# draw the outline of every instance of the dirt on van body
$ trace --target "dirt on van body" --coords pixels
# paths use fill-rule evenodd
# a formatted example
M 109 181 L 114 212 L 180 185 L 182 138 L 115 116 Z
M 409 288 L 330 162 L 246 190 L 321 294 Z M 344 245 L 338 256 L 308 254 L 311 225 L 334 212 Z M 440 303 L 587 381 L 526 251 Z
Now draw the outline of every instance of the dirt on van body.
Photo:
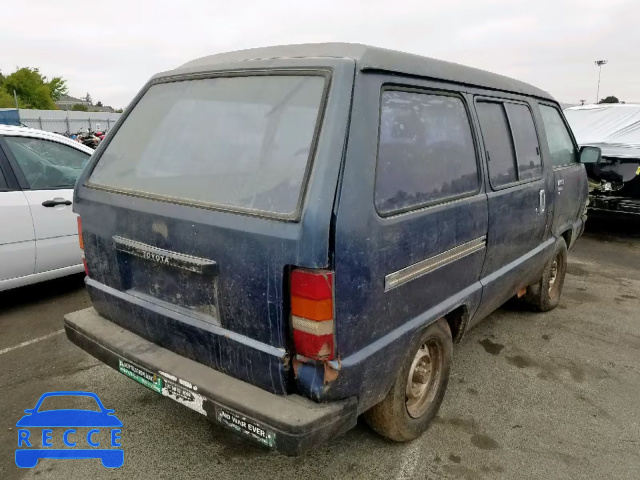
M 88 300 L 80 279 L 69 278 L 0 295 L 0 353 L 0 438 L 0 478 L 147 478 L 301 478 L 461 478 L 465 479 L 640 478 L 640 418 L 637 410 L 640 387 L 640 235 L 632 230 L 613 232 L 592 228 L 569 255 L 569 267 L 560 306 L 552 312 L 541 314 L 502 308 L 472 330 L 454 351 L 454 363 L 448 391 L 438 417 L 425 436 L 409 444 L 392 444 L 375 435 L 362 421 L 355 429 L 303 456 L 291 459 L 268 451 L 208 422 L 200 415 L 141 386 L 98 362 L 55 332 L 61 330 L 63 314 L 87 306 Z M 34 469 L 18 469 L 13 462 L 17 436 L 15 424 L 26 408 L 32 408 L 42 393 L 55 390 L 85 390 L 97 393 L 107 408 L 113 408 L 123 423 L 122 440 L 125 456 L 123 468 L 106 470 L 98 460 L 42 460 Z M 23 343 L 43 337 L 40 341 L 16 348 Z

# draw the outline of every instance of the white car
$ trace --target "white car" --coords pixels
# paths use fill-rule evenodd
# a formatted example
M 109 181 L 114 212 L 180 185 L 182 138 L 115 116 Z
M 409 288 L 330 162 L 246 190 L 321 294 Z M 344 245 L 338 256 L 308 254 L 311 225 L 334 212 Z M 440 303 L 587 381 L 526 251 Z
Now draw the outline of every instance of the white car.
M 90 148 L 57 134 L 28 128 L 0 125 L 0 291 L 59 277 L 83 271 L 82 253 L 78 243 L 77 215 L 72 211 L 73 189 L 76 180 L 93 152 Z

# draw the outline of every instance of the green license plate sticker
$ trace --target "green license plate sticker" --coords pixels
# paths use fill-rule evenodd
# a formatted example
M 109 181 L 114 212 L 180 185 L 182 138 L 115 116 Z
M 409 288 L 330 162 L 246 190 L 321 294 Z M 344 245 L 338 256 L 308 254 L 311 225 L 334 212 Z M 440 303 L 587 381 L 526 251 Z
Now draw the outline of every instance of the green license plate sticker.
M 232 411 L 218 407 L 216 407 L 216 417 L 219 422 L 235 430 L 248 436 L 269 447 L 274 447 L 276 436 L 274 432 L 262 426 L 255 421 Z
M 162 378 L 155 374 L 154 374 L 127 361 L 119 359 L 119 372 L 156 392 L 162 394 L 163 382 Z

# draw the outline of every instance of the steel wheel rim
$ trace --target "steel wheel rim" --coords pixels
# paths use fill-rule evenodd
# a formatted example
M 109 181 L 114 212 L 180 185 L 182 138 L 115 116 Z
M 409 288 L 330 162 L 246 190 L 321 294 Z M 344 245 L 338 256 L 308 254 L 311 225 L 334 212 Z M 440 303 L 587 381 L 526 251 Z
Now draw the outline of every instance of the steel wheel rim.
M 554 297 L 557 291 L 558 279 L 558 266 L 559 268 L 558 256 L 555 257 L 551 267 L 549 281 L 549 285 L 548 289 L 550 297 Z
M 406 408 L 409 415 L 413 418 L 420 418 L 428 409 L 435 397 L 442 363 L 442 349 L 439 344 L 435 339 L 429 339 L 421 345 L 414 358 L 408 375 L 405 395 L 406 399 Z

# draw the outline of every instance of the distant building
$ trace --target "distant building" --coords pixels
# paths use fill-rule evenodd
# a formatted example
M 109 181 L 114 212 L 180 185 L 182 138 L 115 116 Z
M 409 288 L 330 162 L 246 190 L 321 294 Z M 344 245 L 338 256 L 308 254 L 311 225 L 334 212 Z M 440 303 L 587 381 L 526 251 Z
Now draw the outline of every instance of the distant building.
M 60 110 L 72 110 L 73 106 L 77 104 L 83 105 L 87 106 L 89 112 L 104 112 L 113 113 L 115 110 L 110 106 L 100 106 L 94 105 L 83 98 L 77 98 L 66 95 L 62 95 L 56 104 Z
M 66 95 L 62 95 L 59 100 L 55 102 L 59 109 L 64 110 L 71 110 L 74 104 L 78 104 L 85 105 L 90 108 L 90 103 L 83 99 L 73 97 Z
M 113 113 L 116 111 L 110 106 L 102 106 L 102 107 L 94 105 L 88 105 L 88 111 L 91 112 L 104 112 Z

